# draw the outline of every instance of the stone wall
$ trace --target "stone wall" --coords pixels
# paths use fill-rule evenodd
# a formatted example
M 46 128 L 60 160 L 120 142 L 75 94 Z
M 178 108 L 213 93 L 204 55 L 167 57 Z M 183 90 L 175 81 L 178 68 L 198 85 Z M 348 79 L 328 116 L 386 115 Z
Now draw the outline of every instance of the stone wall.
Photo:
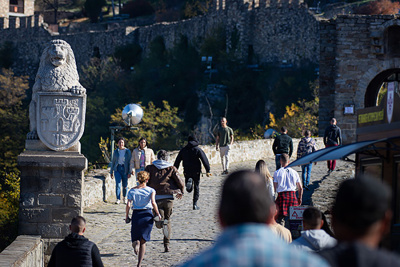
M 245 61 L 250 51 L 254 51 L 254 59 L 259 63 L 275 63 L 279 64 L 284 60 L 292 64 L 300 64 L 304 59 L 317 64 L 319 56 L 319 49 L 318 22 L 308 10 L 306 6 L 294 1 L 290 4 L 285 1 L 261 1 L 256 7 L 241 0 L 226 1 L 225 7 L 213 8 L 207 15 L 177 22 L 159 23 L 143 27 L 138 21 L 96 24 L 91 28 L 83 27 L 81 31 L 77 29 L 61 30 L 57 33 L 48 31 L 45 24 L 39 29 L 24 29 L 18 28 L 21 22 L 12 22 L 10 28 L 0 27 L 0 44 L 6 41 L 14 42 L 16 59 L 13 67 L 14 73 L 28 75 L 33 79 L 36 74 L 40 56 L 46 44 L 51 40 L 57 38 L 67 41 L 74 51 L 78 67 L 86 64 L 93 54 L 94 47 L 98 48 L 102 57 L 112 54 L 117 46 L 134 42 L 140 44 L 146 53 L 150 41 L 159 36 L 163 36 L 167 48 L 171 48 L 182 35 L 186 35 L 193 44 L 199 46 L 202 40 L 221 26 L 225 29 L 227 48 Z
M 400 15 L 376 15 L 372 16 L 354 15 L 341 15 L 336 19 L 321 24 L 320 88 L 320 101 L 319 122 L 320 134 L 323 134 L 324 129 L 328 124 L 329 119 L 334 116 L 338 120 L 338 125 L 342 130 L 343 139 L 345 143 L 353 142 L 356 140 L 357 110 L 364 108 L 367 95 L 367 89 L 373 79 L 384 72 L 388 72 L 400 68 L 400 56 L 388 54 L 387 29 L 392 26 L 400 26 Z M 351 115 L 344 115 L 344 105 L 354 105 L 355 110 L 355 114 Z M 385 77 L 382 77 L 381 81 L 376 81 L 378 87 Z
M 9 5 L 9 0 L 0 0 L 0 18 L 3 18 L 8 17 Z
M 0 253 L 0 266 L 31 267 L 44 267 L 43 247 L 43 243 L 40 236 L 35 236 L 19 235 L 13 243 Z
M 83 203 L 84 207 L 89 207 L 101 201 L 114 202 L 115 200 L 115 181 L 109 176 L 109 169 L 106 170 L 97 170 L 89 172 L 85 177 L 83 193 Z M 230 152 L 230 162 L 239 162 L 262 159 L 265 160 L 273 160 L 274 156 L 272 150 L 273 139 L 261 139 L 263 140 L 244 141 L 234 142 Z M 205 153 L 211 165 L 215 165 L 220 164 L 220 159 L 219 152 L 215 150 L 215 145 L 205 145 L 200 147 Z M 300 140 L 298 139 L 293 139 L 294 151 L 295 151 L 292 156 L 293 161 L 296 157 L 297 146 Z M 169 162 L 173 163 L 179 151 L 171 151 Z M 317 148 L 320 149 L 324 148 L 323 142 L 322 138 L 316 138 L 317 144 Z M 134 184 L 135 179 L 128 179 L 128 187 L 131 188 Z M 181 163 L 179 170 L 180 173 L 183 173 L 183 168 Z

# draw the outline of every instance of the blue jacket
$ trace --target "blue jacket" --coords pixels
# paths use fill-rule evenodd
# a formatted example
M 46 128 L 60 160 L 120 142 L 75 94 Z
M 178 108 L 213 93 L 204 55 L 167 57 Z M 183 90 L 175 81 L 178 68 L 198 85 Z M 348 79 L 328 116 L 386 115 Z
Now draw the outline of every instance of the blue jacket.
M 130 173 L 130 169 L 131 151 L 127 148 L 125 148 L 126 152 L 125 153 L 125 158 L 124 165 L 125 175 L 127 175 Z M 117 170 L 119 155 L 119 148 L 117 148 L 114 152 L 110 170 L 110 174 L 113 174 L 114 171 L 118 171 Z

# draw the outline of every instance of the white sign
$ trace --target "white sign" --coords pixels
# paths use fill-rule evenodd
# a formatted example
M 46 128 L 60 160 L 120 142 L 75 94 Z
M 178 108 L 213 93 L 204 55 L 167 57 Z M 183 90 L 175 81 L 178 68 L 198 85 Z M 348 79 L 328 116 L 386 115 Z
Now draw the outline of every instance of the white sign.
M 390 82 L 389 84 L 388 82 L 387 95 L 387 115 L 388 123 L 391 123 L 392 115 L 393 115 L 394 101 L 394 90 L 395 84 L 394 82 Z
M 290 220 L 302 220 L 303 218 L 303 214 L 304 210 L 308 208 L 308 206 L 291 206 L 289 209 L 290 216 Z

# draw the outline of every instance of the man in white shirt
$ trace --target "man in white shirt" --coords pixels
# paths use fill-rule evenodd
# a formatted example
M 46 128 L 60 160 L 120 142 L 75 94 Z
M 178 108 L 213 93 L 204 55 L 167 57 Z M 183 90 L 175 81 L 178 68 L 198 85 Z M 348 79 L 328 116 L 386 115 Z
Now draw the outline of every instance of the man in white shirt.
M 289 207 L 301 205 L 302 199 L 303 190 L 298 173 L 291 168 L 286 168 L 289 163 L 289 155 L 285 153 L 282 153 L 280 158 L 281 168 L 275 171 L 273 179 L 274 179 L 274 183 L 275 191 L 279 194 L 276 200 L 276 204 L 278 208 L 277 222 L 285 226 L 285 222 L 289 214 Z M 296 193 L 296 189 L 298 189 L 298 199 Z

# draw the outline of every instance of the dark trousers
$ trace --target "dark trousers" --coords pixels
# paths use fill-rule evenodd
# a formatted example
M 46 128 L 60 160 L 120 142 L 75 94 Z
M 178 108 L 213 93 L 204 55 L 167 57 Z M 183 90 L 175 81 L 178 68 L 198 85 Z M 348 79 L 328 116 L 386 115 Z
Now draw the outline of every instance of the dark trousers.
M 172 214 L 173 206 L 173 199 L 163 199 L 159 200 L 156 200 L 156 203 L 159 210 L 159 212 L 161 216 L 161 221 L 156 222 L 156 227 L 158 228 L 162 228 L 163 226 L 163 222 L 164 220 L 168 220 L 168 225 L 167 223 L 168 231 L 168 235 L 166 238 L 164 235 L 164 239 L 163 241 L 164 245 L 168 245 L 170 243 L 171 231 L 171 220 L 170 218 Z M 155 216 L 154 212 L 153 210 L 153 213 Z
M 190 177 L 191 178 L 193 179 L 193 191 L 194 189 L 193 198 L 193 205 L 197 205 L 197 202 L 199 198 L 199 192 L 200 176 L 200 172 L 186 173 L 186 172 L 184 173 L 185 179 L 185 185 Z

